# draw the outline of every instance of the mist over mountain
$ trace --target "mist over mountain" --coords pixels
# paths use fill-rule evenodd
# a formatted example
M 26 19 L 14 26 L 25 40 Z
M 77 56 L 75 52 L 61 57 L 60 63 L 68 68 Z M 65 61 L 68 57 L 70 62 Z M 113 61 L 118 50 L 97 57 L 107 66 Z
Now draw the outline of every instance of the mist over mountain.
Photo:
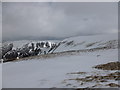
M 27 36 L 28 37 L 23 37 L 11 38 L 3 38 L 2 41 L 4 42 L 9 41 L 13 41 L 26 40 L 63 40 L 64 38 L 51 37 L 39 37 Z
M 67 2 L 58 2 L 60 3 L 54 2 L 50 2 L 52 3 L 46 2 L 41 2 L 37 3 L 29 2 L 3 2 L 2 5 L 2 30 L 3 40 L 12 40 L 31 39 L 62 39 L 73 36 L 93 35 L 97 34 L 112 33 L 117 33 L 118 31 L 117 29 L 118 25 L 118 21 L 117 23 L 118 17 L 118 4 L 116 3 L 109 3 L 111 2 L 106 3 L 102 2 L 100 3 L 94 2 L 96 3 L 92 3 L 86 2 L 88 3 L 80 2 L 73 3 Z

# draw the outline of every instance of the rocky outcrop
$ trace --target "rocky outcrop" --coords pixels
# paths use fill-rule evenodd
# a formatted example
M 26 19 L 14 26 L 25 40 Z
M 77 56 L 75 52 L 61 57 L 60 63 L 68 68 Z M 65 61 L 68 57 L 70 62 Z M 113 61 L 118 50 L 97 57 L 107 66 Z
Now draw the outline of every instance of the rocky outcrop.
M 31 42 L 33 43 L 28 43 L 24 45 L 20 48 L 13 49 L 13 44 L 9 44 L 8 46 L 4 46 L 4 48 L 2 48 L 3 54 L 2 52 L 2 57 L 4 60 L 5 61 L 13 60 L 16 59 L 26 57 L 33 56 L 37 55 L 44 54 L 52 53 L 53 51 L 57 46 L 57 44 L 51 42 L 45 41 L 47 42 L 44 41 L 40 41 L 42 42 L 36 42 L 38 43 L 34 42 L 36 43 Z
M 9 43 L 11 44 L 4 44 L 1 48 L 0 53 L 2 55 L 0 55 L 2 59 L 3 57 L 7 52 L 11 51 L 13 47 L 13 43 Z

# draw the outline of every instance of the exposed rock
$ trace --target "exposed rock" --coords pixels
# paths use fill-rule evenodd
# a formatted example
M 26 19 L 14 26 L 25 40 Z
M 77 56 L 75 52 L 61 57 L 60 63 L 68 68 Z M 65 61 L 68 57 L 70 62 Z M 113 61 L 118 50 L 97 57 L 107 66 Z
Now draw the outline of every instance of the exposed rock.
M 94 82 L 92 81 L 97 82 L 107 82 L 107 80 L 120 80 L 120 72 L 114 72 L 116 73 L 111 73 L 107 75 L 102 76 L 98 75 L 94 75 L 83 77 L 85 78 L 81 78 L 69 79 L 70 80 L 75 80 L 79 82 L 79 81 L 86 82 Z
M 119 61 L 117 62 L 112 62 L 105 64 L 98 65 L 93 68 L 95 68 L 105 70 L 120 70 L 120 62 Z
M 90 47 L 99 42 L 92 42 L 94 43 L 90 43 L 86 45 L 86 47 Z
M 43 42 L 33 43 L 28 43 L 24 45 L 20 48 L 19 48 L 12 50 L 13 46 L 13 44 L 10 44 L 6 45 L 2 48 L 3 54 L 2 59 L 3 57 L 4 61 L 8 61 L 13 60 L 20 58 L 29 57 L 30 56 L 34 56 L 42 54 L 46 54 L 49 53 L 56 48 L 56 44 L 54 43 L 42 41 Z
M 11 44 L 6 44 L 2 46 L 2 57 L 9 51 L 11 51 L 13 47 L 13 43 L 9 43 Z
M 86 74 L 88 72 L 73 72 L 71 73 L 66 73 L 69 74 Z
M 115 87 L 120 87 L 120 85 L 113 83 L 109 83 L 111 84 L 107 84 L 106 86 Z

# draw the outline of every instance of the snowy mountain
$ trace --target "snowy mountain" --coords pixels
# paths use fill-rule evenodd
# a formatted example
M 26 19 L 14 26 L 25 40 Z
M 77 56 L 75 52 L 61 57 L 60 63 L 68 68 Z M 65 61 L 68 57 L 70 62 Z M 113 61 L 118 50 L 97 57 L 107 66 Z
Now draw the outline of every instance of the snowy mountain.
M 106 35 L 99 35 L 87 36 L 83 36 L 73 37 L 65 39 L 62 41 L 61 42 L 60 46 L 54 51 L 59 52 L 73 50 L 88 49 L 94 48 L 105 47 L 106 45 L 106 47 L 110 46 L 116 48 L 117 48 L 118 44 L 118 35 L 116 34 L 110 34 Z
M 1 52 L 2 50 L 2 57 L 4 61 L 8 61 L 15 60 L 21 58 L 27 57 L 40 55 L 45 54 L 52 53 L 55 48 L 56 48 L 57 44 L 53 42 L 49 41 L 39 41 L 35 42 L 27 42 L 24 44 L 21 42 L 23 44 L 20 48 L 18 45 L 19 44 L 15 42 L 13 43 L 3 43 L 1 50 L 2 48 Z
M 106 35 L 85 36 L 80 36 L 68 38 L 65 39 L 56 43 L 57 47 L 54 51 L 54 53 L 44 54 L 36 56 L 24 58 L 25 59 L 22 58 L 16 61 L 11 62 L 7 62 L 3 64 L 3 88 L 109 88 L 113 87 L 117 88 L 118 86 L 118 80 L 120 80 L 113 77 L 115 73 L 119 73 L 117 72 L 118 70 L 117 69 L 109 70 L 103 70 L 94 68 L 96 65 L 105 64 L 118 61 L 118 38 L 117 34 L 108 34 Z

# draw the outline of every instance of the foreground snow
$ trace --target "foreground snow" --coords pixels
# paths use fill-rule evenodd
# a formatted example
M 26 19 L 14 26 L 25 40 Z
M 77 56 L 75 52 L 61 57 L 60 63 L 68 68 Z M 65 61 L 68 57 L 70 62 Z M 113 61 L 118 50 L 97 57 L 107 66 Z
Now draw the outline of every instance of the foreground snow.
M 88 75 L 92 72 L 98 72 L 101 71 L 93 68 L 92 67 L 99 64 L 107 63 L 113 61 L 118 61 L 118 53 L 117 49 L 111 49 L 107 50 L 99 51 L 82 53 L 75 55 L 71 56 L 67 55 L 69 56 L 58 57 L 49 59 L 37 59 L 25 61 L 16 62 L 12 62 L 4 63 L 3 66 L 3 88 L 41 88 L 64 87 L 88 87 L 92 85 L 90 83 L 84 84 L 86 85 L 81 86 L 77 83 L 74 81 L 66 81 L 65 83 L 65 80 L 75 78 L 79 76 L 75 75 L 69 75 L 66 73 L 79 72 L 89 72 Z M 101 73 L 109 73 L 112 71 L 106 71 Z M 98 58 L 97 55 L 100 55 Z M 112 82 L 116 82 L 117 83 L 116 81 L 112 81 Z M 68 84 L 71 83 L 72 85 Z M 93 74 L 95 73 L 91 73 Z
M 2 64 L 0 62 L 0 89 L 2 89 Z

